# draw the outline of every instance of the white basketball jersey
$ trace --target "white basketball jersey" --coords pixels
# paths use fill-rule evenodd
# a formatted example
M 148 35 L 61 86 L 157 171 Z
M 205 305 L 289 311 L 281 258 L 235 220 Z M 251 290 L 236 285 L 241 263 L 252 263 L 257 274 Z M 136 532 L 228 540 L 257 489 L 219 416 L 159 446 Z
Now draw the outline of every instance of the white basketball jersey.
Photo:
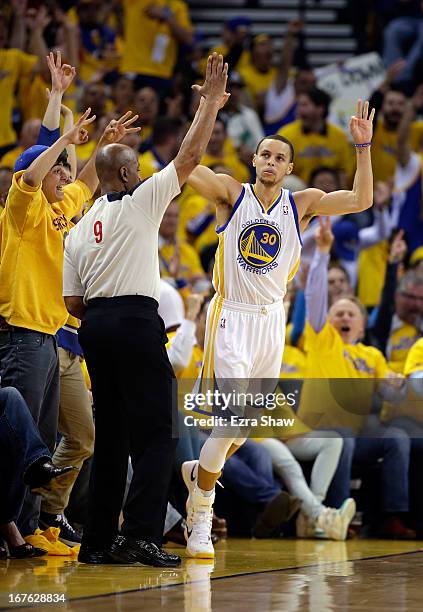
M 294 276 L 299 264 L 302 244 L 299 232 L 298 216 L 293 196 L 288 190 L 282 189 L 276 200 L 266 211 L 250 184 L 243 184 L 243 189 L 233 208 L 229 219 L 225 225 L 217 229 L 219 240 L 213 275 L 213 285 L 218 295 L 225 299 L 246 304 L 269 304 L 282 299 L 285 295 L 287 282 Z

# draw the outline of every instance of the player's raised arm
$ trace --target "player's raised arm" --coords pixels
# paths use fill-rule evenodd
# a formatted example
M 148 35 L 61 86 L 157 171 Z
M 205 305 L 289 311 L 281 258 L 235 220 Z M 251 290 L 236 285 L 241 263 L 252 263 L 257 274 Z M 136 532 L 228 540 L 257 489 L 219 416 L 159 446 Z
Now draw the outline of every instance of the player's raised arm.
M 350 119 L 350 129 L 357 156 L 357 167 L 352 190 L 345 190 L 335 191 L 328 194 L 318 189 L 307 189 L 294 195 L 299 210 L 300 218 L 311 214 L 334 215 L 352 213 L 363 211 L 370 207 L 373 201 L 373 178 L 370 148 L 373 130 L 374 108 L 369 114 L 369 103 L 358 100 L 357 114 Z
M 198 165 L 187 179 L 187 183 L 197 191 L 200 195 L 209 200 L 219 203 L 223 202 L 231 205 L 236 201 L 242 189 L 242 185 L 237 180 L 230 176 L 225 174 L 216 174 L 209 167 Z
M 223 107 L 229 96 L 225 92 L 227 77 L 228 65 L 223 63 L 223 57 L 214 53 L 208 58 L 205 82 L 201 87 L 197 85 L 193 86 L 201 95 L 200 104 L 189 130 L 184 139 L 174 162 L 180 186 L 184 184 L 191 173 L 200 162 L 210 138 L 218 111 Z

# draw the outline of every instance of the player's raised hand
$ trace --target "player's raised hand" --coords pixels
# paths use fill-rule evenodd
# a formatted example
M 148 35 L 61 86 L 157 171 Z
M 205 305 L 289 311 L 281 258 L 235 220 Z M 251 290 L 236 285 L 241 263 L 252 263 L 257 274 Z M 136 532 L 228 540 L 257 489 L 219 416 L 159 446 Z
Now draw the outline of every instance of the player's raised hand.
M 112 119 L 106 127 L 100 139 L 100 144 L 104 145 L 116 143 L 123 139 L 127 134 L 140 132 L 142 127 L 129 127 L 139 118 L 138 114 L 131 116 L 133 111 L 128 111 L 118 119 Z
M 70 130 L 63 135 L 69 140 L 69 144 L 73 144 L 78 145 L 85 144 L 88 140 L 88 133 L 85 127 L 92 123 L 96 119 L 96 115 L 89 117 L 92 108 L 88 108 L 81 116 L 74 126 Z
M 375 109 L 372 109 L 369 115 L 369 102 L 367 101 L 363 104 L 362 100 L 358 100 L 356 115 L 351 117 L 350 124 L 350 132 L 355 144 L 366 144 L 371 142 L 373 131 L 373 120 L 375 113 Z
M 61 53 L 58 49 L 55 59 L 54 52 L 50 52 L 46 58 L 48 67 L 51 75 L 52 89 L 52 93 L 58 93 L 63 94 L 69 87 L 76 75 L 76 68 L 66 64 L 62 65 L 61 60 Z
M 223 107 L 228 99 L 230 94 L 226 93 L 226 86 L 228 75 L 228 64 L 223 62 L 223 56 L 216 53 L 214 53 L 208 57 L 205 80 L 202 86 L 196 84 L 191 87 L 203 97 L 219 102 L 219 108 Z
M 319 226 L 316 231 L 315 236 L 316 244 L 318 248 L 322 253 L 329 254 L 334 240 L 334 236 L 331 229 L 331 224 L 330 217 L 319 217 Z

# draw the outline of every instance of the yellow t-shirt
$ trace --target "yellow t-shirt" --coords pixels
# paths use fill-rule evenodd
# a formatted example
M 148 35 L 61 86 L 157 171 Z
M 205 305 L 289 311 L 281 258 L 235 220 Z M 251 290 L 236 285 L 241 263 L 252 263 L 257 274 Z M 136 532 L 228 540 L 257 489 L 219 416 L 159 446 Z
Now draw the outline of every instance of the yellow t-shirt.
M 295 347 L 287 344 L 285 345 L 283 357 L 280 372 L 280 378 L 283 379 L 287 378 L 290 379 L 300 379 L 304 377 L 306 368 L 306 356 L 302 351 Z
M 389 356 L 389 366 L 394 372 L 403 373 L 409 351 L 414 344 L 420 339 L 421 335 L 419 331 L 414 326 L 404 322 L 396 329 L 391 333 L 388 344 L 387 353 Z
M 257 101 L 257 98 L 265 94 L 270 87 L 277 75 L 277 69 L 273 67 L 268 71 L 264 73 L 257 70 L 250 62 L 245 65 L 239 67 L 239 72 L 244 80 L 247 89 L 253 101 Z
M 37 62 L 37 57 L 23 52 L 17 49 L 0 49 L 0 98 L 1 102 L 0 107 L 0 147 L 14 143 L 16 140 L 16 134 L 12 126 L 12 111 L 14 103 L 14 96 L 16 88 L 22 78 L 30 74 L 33 70 Z
M 32 187 L 24 183 L 22 177 L 23 171 L 14 174 L 5 209 L 0 219 L 0 313 L 10 324 L 54 335 L 69 317 L 62 298 L 63 251 L 63 241 L 70 228 L 70 221 L 81 209 L 83 205 L 92 195 L 87 186 L 80 180 L 64 187 L 64 200 L 53 204 L 49 204 L 40 186 Z
M 50 88 L 51 86 L 50 82 L 45 81 L 41 74 L 37 74 L 34 78 L 31 75 L 21 79 L 19 90 L 19 103 L 23 117 L 23 121 L 35 118 L 43 118 L 47 107 L 48 101 L 46 94 L 46 88 Z
M 161 163 L 156 157 L 151 150 L 149 150 L 139 156 L 140 176 L 142 180 L 144 180 L 150 177 L 155 173 L 160 171 L 164 167 Z
M 389 246 L 387 241 L 383 241 L 361 251 L 358 260 L 358 296 L 361 302 L 367 307 L 373 307 L 379 304 L 384 283 L 385 276 L 389 253 Z
M 13 169 L 16 161 L 21 154 L 24 150 L 23 147 L 18 146 L 13 149 L 9 151 L 1 158 L 0 163 L 0 167 L 5 167 Z
M 362 426 L 365 419 L 371 410 L 373 393 L 375 382 L 364 384 L 363 379 L 383 379 L 389 369 L 384 357 L 378 349 L 360 343 L 354 344 L 345 344 L 336 329 L 328 321 L 319 333 L 315 332 L 307 321 L 305 337 L 306 357 L 306 371 L 298 416 L 311 428 L 334 427 L 346 427 L 358 432 Z M 334 379 L 344 379 L 336 383 Z
M 414 373 L 418 371 L 423 370 L 423 338 L 416 341 L 409 351 L 406 360 L 404 370 L 404 375 L 409 376 Z
M 182 240 L 179 244 L 180 264 L 178 276 L 179 279 L 184 279 L 188 281 L 195 276 L 203 276 L 204 274 L 198 254 L 192 246 Z M 169 277 L 168 269 L 170 261 L 174 254 L 176 245 L 168 243 L 162 245 L 159 249 L 159 253 L 160 273 L 163 278 Z
M 331 123 L 327 123 L 327 130 L 326 134 L 313 133 L 305 134 L 302 129 L 302 124 L 299 119 L 281 128 L 278 133 L 292 142 L 295 151 L 294 166 L 294 174 L 299 177 L 308 184 L 312 172 L 317 168 L 323 166 L 334 168 L 344 171 L 349 179 L 351 179 L 353 172 L 354 157 L 352 147 L 343 131 L 339 128 Z
M 130 72 L 167 79 L 172 76 L 177 57 L 178 44 L 167 23 L 149 18 L 145 13 L 146 8 L 151 4 L 151 0 L 123 0 L 124 12 L 124 46 L 120 72 Z M 181 26 L 191 31 L 192 27 L 186 2 L 179 0 L 158 0 L 153 3 L 157 6 L 168 6 Z
M 380 119 L 377 124 L 372 140 L 371 152 L 374 181 L 385 181 L 394 177 L 397 163 L 398 147 L 398 135 L 397 131 L 391 131 L 387 129 L 382 119 Z M 409 142 L 412 150 L 418 152 L 421 150 L 423 143 L 423 121 L 416 121 L 411 124 Z

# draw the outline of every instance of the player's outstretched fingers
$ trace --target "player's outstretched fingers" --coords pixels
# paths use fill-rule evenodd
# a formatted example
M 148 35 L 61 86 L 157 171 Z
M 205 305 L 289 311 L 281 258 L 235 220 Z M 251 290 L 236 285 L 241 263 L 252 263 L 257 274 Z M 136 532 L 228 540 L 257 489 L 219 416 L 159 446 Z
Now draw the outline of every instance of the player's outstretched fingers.
M 356 117 L 360 119 L 362 118 L 362 101 L 363 100 L 359 99 L 357 105 L 357 112 Z
M 217 75 L 219 76 L 222 74 L 223 70 L 223 56 L 219 54 L 218 56 L 217 65 Z
M 213 55 L 210 55 L 207 60 L 206 73 L 205 79 L 206 81 L 210 80 L 212 72 L 213 62 Z
M 364 105 L 363 115 L 363 119 L 367 120 L 369 115 L 369 103 L 367 100 Z
M 373 122 L 375 114 L 375 108 L 372 108 L 369 119 L 369 121 Z

